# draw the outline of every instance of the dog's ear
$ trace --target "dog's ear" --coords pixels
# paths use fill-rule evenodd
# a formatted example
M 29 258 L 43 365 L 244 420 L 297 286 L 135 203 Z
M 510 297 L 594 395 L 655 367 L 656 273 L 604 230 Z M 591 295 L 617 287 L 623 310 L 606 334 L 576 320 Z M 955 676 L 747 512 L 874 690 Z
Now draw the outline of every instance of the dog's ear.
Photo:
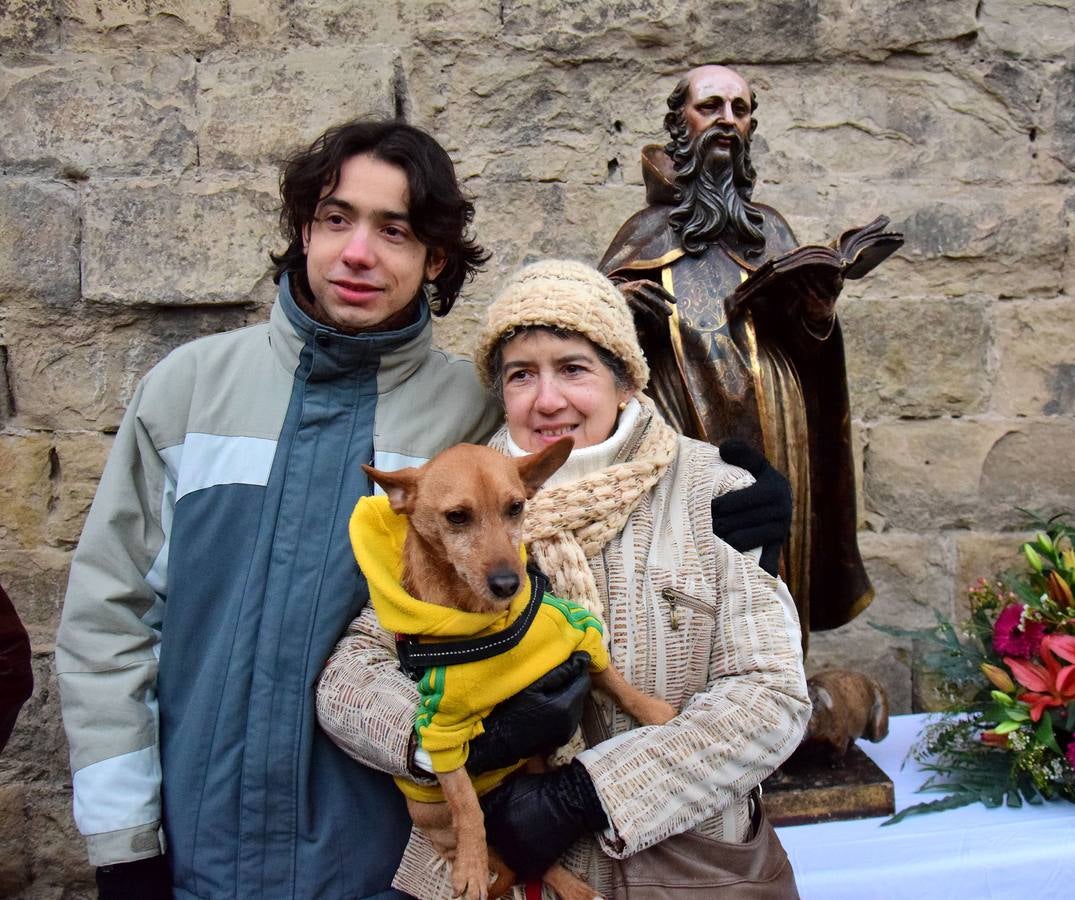
M 873 699 L 871 707 L 866 737 L 873 742 L 879 741 L 887 736 L 889 727 L 889 718 L 887 697 L 883 688 L 877 683 L 871 679 L 870 684 Z
M 566 461 L 574 446 L 573 437 L 566 436 L 539 452 L 516 460 L 519 475 L 524 485 L 528 499 L 533 496 L 549 476 L 559 468 Z
M 388 498 L 391 507 L 395 512 L 408 515 L 413 512 L 417 488 L 418 472 L 416 468 L 410 467 L 392 472 L 381 471 L 363 463 L 362 469 L 373 481 L 383 489 Z
M 835 705 L 832 696 L 827 689 L 818 684 L 808 682 L 808 694 L 813 706 L 823 708 L 829 711 L 833 711 Z

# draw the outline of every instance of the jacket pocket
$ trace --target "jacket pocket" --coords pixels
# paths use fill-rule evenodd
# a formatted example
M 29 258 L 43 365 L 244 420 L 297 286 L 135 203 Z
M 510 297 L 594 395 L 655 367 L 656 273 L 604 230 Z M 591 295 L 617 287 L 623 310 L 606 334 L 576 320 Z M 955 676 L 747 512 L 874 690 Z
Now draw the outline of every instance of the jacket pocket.
M 682 578 L 678 579 L 671 572 L 653 571 L 651 575 L 660 627 L 654 630 L 664 638 L 655 652 L 663 655 L 668 678 L 666 698 L 680 709 L 690 697 L 706 688 L 715 627 L 716 613 L 714 601 L 706 596 L 705 587 Z

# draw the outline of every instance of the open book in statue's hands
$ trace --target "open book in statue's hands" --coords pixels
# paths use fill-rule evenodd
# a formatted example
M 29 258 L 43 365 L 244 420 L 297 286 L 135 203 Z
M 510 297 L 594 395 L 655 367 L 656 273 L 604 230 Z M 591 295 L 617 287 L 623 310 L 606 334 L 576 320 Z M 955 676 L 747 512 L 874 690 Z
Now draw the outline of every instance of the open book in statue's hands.
M 829 245 L 808 244 L 800 246 L 780 256 L 768 260 L 744 280 L 728 300 L 727 307 L 729 315 L 747 308 L 762 297 L 775 299 L 782 295 L 795 295 L 805 283 L 834 285 L 837 294 L 844 278 L 859 279 L 873 269 L 903 244 L 902 233 L 885 230 L 889 223 L 888 217 L 880 216 L 866 226 L 846 230 Z

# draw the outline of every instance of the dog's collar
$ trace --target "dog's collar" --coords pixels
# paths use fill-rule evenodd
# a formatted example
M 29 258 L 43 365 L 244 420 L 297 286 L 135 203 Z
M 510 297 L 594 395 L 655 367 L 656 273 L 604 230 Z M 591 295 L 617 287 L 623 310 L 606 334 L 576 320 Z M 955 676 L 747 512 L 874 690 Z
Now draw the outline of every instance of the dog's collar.
M 548 580 L 535 566 L 527 566 L 530 585 L 530 598 L 522 613 L 507 628 L 490 635 L 454 641 L 430 643 L 421 643 L 412 635 L 396 634 L 396 647 L 402 671 L 415 681 L 420 681 L 428 668 L 484 660 L 509 650 L 519 643 L 533 622 L 542 599 L 548 588 Z

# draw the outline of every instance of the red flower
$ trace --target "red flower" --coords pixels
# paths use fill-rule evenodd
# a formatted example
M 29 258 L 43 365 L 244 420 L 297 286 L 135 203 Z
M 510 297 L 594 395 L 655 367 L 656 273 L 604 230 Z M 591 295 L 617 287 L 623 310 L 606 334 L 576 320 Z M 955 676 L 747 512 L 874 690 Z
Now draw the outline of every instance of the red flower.
M 1013 604 L 1004 608 L 998 617 L 994 626 L 993 643 L 994 650 L 999 654 L 1028 659 L 1037 653 L 1045 632 L 1045 626 L 1042 622 L 1028 621 L 1024 629 L 1020 627 L 1025 606 L 1018 604 Z
M 1075 701 L 1075 636 L 1063 635 L 1049 635 L 1042 639 L 1040 645 L 1040 656 L 1045 666 L 1026 662 L 1010 657 L 1003 658 L 1018 682 L 1030 690 L 1017 698 L 1030 705 L 1031 718 L 1035 723 L 1039 721 L 1046 708 L 1065 706 L 1068 702 Z M 1057 656 L 1073 665 L 1062 666 Z
M 983 744 L 1002 749 L 1007 749 L 1009 746 L 1009 737 L 1005 734 L 997 734 L 995 731 L 990 730 L 981 732 L 980 738 Z

